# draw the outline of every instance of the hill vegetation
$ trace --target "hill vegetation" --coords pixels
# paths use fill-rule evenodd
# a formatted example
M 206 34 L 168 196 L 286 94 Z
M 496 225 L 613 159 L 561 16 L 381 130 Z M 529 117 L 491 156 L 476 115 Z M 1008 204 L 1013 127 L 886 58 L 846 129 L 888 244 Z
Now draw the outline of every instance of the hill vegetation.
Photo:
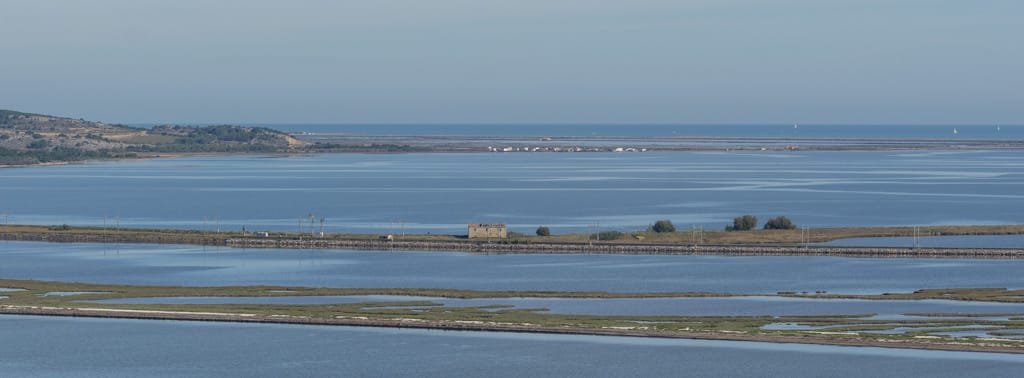
M 308 148 L 307 143 L 295 139 L 285 133 L 267 128 L 230 125 L 198 126 L 163 125 L 148 129 L 61 117 L 5 110 L 0 110 L 0 165 L 23 165 L 54 162 L 78 161 L 89 159 L 134 157 L 149 153 L 228 152 L 281 152 L 300 151 Z

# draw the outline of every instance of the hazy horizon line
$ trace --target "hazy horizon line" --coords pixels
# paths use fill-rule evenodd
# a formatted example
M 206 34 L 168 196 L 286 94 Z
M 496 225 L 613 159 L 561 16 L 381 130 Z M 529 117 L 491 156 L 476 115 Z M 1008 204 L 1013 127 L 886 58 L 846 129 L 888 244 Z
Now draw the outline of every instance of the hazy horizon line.
M 104 120 L 93 120 L 67 115 L 58 115 L 40 112 L 5 109 L 0 109 L 14 112 L 72 119 L 78 119 L 115 125 L 136 126 L 180 125 L 185 126 L 230 125 L 255 126 L 291 125 L 312 126 L 485 126 L 550 126 L 561 127 L 584 126 L 634 126 L 645 127 L 700 126 L 787 126 L 794 125 L 814 127 L 819 126 L 853 127 L 862 126 L 900 126 L 923 127 L 1024 127 L 1024 122 L 1018 123 L 887 123 L 882 122 L 870 123 L 824 122 L 760 122 L 756 123 L 742 122 L 581 122 L 418 122 L 357 122 L 339 121 L 325 122 L 321 121 L 313 122 L 296 121 L 282 122 L 273 122 L 203 121 L 199 122 L 191 121 L 186 122 L 178 121 L 113 122 Z

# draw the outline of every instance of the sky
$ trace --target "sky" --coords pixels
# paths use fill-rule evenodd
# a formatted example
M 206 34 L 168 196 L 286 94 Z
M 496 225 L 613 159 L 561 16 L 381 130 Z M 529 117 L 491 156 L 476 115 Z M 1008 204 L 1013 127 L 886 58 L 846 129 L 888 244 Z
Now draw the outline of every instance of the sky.
M 247 123 L 680 124 L 1024 124 L 1024 1 L 872 0 L 527 0 L 505 1 L 463 0 L 174 0 L 0 0 L 0 108 L 119 123 Z

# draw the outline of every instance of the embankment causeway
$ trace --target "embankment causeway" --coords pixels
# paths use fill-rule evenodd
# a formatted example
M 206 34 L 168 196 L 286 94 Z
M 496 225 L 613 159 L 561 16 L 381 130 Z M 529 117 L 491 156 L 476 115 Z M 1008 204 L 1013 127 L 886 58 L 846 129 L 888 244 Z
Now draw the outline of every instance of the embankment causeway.
M 701 245 L 679 244 L 602 243 L 557 243 L 502 241 L 411 241 L 395 240 L 311 238 L 306 239 L 245 237 L 241 238 L 226 238 L 213 233 L 147 234 L 91 234 L 48 232 L 17 232 L 13 233 L 0 233 L 0 240 L 87 243 L 185 244 L 241 248 L 342 249 L 378 251 L 448 251 L 495 254 L 509 253 L 520 254 L 603 254 L 642 255 L 651 254 L 674 255 L 763 256 L 828 256 L 878 258 L 972 258 L 1011 259 L 1024 258 L 1024 248 L 940 248 L 821 246 L 779 245 Z

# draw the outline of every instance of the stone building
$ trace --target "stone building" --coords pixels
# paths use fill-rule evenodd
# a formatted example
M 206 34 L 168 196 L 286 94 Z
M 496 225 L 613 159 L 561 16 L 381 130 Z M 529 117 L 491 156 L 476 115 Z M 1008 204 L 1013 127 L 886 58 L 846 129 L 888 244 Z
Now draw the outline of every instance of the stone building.
M 477 238 L 507 238 L 507 226 L 504 224 L 468 224 L 468 238 L 472 239 Z

